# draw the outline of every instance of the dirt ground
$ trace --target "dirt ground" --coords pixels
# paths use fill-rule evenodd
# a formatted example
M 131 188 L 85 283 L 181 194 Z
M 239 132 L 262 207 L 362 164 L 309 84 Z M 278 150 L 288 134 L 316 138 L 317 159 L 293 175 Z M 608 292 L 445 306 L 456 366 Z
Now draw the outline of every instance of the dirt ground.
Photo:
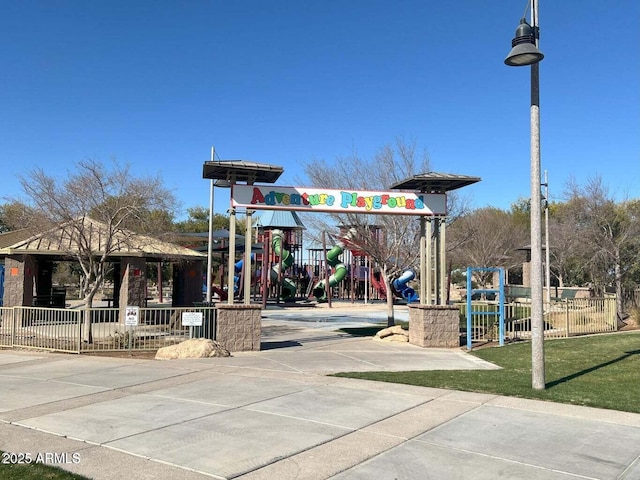
M 632 316 L 631 316 L 627 318 L 623 321 L 627 324 L 621 328 L 620 327 L 620 331 L 623 331 L 636 330 L 640 329 L 640 323 L 636 317 Z

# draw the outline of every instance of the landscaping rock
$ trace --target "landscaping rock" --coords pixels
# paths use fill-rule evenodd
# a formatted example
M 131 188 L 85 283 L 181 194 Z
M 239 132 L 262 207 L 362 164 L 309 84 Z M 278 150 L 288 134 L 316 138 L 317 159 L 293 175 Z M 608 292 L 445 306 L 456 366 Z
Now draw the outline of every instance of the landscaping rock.
M 155 359 L 174 359 L 197 358 L 224 357 L 229 357 L 231 353 L 219 343 L 209 339 L 189 339 L 178 344 L 160 348 L 156 354 Z
M 396 326 L 389 327 L 379 331 L 376 333 L 375 337 L 382 339 L 383 338 L 394 335 L 405 335 L 408 337 L 409 334 L 407 330 L 405 330 L 399 325 L 394 325 Z
M 409 342 L 409 332 L 405 330 L 399 325 L 394 325 L 396 326 L 389 327 L 382 330 L 378 331 L 374 337 L 374 340 L 392 342 Z

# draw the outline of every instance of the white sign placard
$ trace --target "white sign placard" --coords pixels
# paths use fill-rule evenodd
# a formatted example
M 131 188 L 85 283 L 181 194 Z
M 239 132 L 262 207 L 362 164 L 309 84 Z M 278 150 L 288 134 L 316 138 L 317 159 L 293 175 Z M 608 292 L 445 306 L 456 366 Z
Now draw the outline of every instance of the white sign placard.
M 127 306 L 125 310 L 125 326 L 137 326 L 139 322 L 139 306 Z
M 182 326 L 202 326 L 203 322 L 203 312 L 182 312 Z

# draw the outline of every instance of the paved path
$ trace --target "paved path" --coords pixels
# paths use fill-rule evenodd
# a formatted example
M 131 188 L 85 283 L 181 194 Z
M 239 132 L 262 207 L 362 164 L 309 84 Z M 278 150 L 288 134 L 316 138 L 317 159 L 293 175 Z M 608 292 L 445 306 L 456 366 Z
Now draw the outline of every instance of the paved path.
M 486 369 L 495 367 L 457 349 L 424 349 L 406 344 L 388 344 L 334 333 L 336 323 L 362 323 L 361 314 L 329 310 L 311 318 L 307 313 L 288 310 L 264 312 L 264 351 L 213 359 L 161 361 L 8 351 L 0 351 L 0 450 L 46 457 L 67 469 L 100 480 L 129 478 L 162 480 L 175 479 L 236 478 L 244 480 L 273 479 L 496 479 L 640 479 L 640 415 L 496 396 L 331 377 L 323 374 L 340 371 L 431 369 Z

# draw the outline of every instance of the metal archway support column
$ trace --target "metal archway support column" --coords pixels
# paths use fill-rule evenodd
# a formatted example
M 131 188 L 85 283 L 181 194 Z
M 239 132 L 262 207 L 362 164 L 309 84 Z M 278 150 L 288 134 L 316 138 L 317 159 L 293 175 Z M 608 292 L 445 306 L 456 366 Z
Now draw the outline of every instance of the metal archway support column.
M 427 219 L 428 218 L 421 218 L 420 259 L 420 304 L 427 305 L 435 304 L 440 305 L 446 304 L 447 290 L 446 245 L 446 217 L 435 217 Z
M 426 282 L 428 269 L 427 268 L 427 263 L 426 250 L 427 246 L 426 227 L 426 218 L 422 215 L 420 218 L 420 287 L 419 298 L 420 304 L 426 304 L 427 288 Z
M 432 223 L 433 219 L 428 219 L 426 227 L 425 248 L 426 260 L 425 289 L 426 287 L 425 304 L 432 305 L 433 280 L 432 251 L 433 233 L 433 225 Z
M 235 268 L 236 234 L 236 212 L 234 207 L 231 207 L 229 212 L 230 216 L 229 229 L 229 238 L 228 273 L 227 287 L 228 297 L 228 304 L 234 304 L 234 288 L 235 284 L 234 279 Z
M 247 209 L 246 214 L 245 246 L 244 259 L 244 277 L 243 296 L 245 305 L 249 305 L 251 302 L 251 288 L 252 272 L 251 267 L 252 233 L 252 211 Z
M 447 280 L 446 257 L 446 217 L 441 217 L 437 220 L 440 224 L 438 242 L 439 240 L 439 266 L 438 264 L 439 272 L 439 298 L 438 305 L 446 305 L 447 301 L 447 287 L 448 289 Z

